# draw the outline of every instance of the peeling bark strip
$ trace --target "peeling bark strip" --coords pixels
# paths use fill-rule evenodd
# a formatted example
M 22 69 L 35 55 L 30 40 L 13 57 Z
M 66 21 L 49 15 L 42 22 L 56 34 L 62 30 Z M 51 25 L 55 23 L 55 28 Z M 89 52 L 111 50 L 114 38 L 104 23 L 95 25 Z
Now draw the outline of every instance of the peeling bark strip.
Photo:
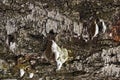
M 89 21 L 84 21 L 83 24 L 82 37 L 84 41 L 85 39 L 85 43 L 86 42 L 90 40 L 95 40 L 93 39 L 100 36 L 98 35 L 105 34 L 106 30 L 107 28 L 108 30 L 108 28 L 105 23 L 104 20 L 100 19 L 92 19 Z

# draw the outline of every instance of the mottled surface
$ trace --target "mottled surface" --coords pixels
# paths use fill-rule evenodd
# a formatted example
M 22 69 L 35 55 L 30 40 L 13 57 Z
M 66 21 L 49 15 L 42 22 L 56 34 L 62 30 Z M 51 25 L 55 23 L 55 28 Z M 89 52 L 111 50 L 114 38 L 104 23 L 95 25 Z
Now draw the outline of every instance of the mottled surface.
M 120 64 L 119 66 L 120 60 L 120 42 L 113 41 L 109 36 L 109 28 L 117 22 L 120 18 L 119 12 L 120 10 L 120 1 L 118 0 L 81 0 L 0 0 L 0 79 L 11 79 L 30 80 L 29 75 L 30 73 L 34 73 L 32 80 L 88 80 L 109 80 L 113 79 L 114 80 L 118 80 L 120 76 Z M 44 60 L 42 56 L 49 45 L 49 40 L 54 39 L 59 46 L 71 51 L 71 54 L 69 54 L 70 59 L 65 63 L 63 65 L 60 71 L 56 71 L 56 64 L 49 62 L 51 61 Z M 86 42 L 81 39 L 81 35 L 83 27 L 83 22 L 86 21 L 89 23 L 91 18 L 99 18 L 97 17 L 104 19 L 106 26 L 107 24 L 107 29 L 106 33 L 98 35 L 94 40 Z M 23 77 L 20 77 L 20 69 L 24 69 L 26 73 Z M 49 56 L 49 49 L 48 54 Z

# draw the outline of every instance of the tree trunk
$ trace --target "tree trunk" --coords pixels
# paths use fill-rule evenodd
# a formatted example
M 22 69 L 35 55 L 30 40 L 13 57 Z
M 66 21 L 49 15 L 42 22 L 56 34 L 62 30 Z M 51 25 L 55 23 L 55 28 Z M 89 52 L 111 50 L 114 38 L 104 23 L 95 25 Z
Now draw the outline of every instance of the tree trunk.
M 24 80 L 29 79 L 28 77 L 29 73 L 33 72 L 34 73 L 33 80 L 51 80 L 55 79 L 62 80 L 60 79 L 68 80 L 72 80 L 91 79 L 89 80 L 96 79 L 116 79 L 120 77 L 119 57 L 120 49 L 119 42 L 115 42 L 114 40 L 108 38 L 108 33 L 103 34 L 97 37 L 97 39 L 86 42 L 84 40 L 83 41 L 81 36 L 83 28 L 83 24 L 84 20 L 89 22 L 91 18 L 100 18 L 104 19 L 107 24 L 107 29 L 109 30 L 108 24 L 110 27 L 112 23 L 114 24 L 118 19 L 119 21 L 119 12 L 120 8 L 119 5 L 120 1 L 116 0 L 101 1 L 91 0 L 93 1 L 81 0 L 26 0 L 2 0 L 4 1 L 0 1 L 0 79 L 15 79 L 15 78 Z M 46 48 L 50 46 L 48 45 L 50 40 L 55 40 L 57 44 L 61 47 L 63 47 L 72 52 L 69 56 L 71 59 L 64 63 L 60 71 L 55 71 L 56 67 L 57 66 L 53 64 L 48 61 L 44 60 L 42 57 L 46 49 Z M 25 68 L 26 74 L 22 77 L 20 77 L 19 73 L 19 69 L 22 69 L 20 68 Z

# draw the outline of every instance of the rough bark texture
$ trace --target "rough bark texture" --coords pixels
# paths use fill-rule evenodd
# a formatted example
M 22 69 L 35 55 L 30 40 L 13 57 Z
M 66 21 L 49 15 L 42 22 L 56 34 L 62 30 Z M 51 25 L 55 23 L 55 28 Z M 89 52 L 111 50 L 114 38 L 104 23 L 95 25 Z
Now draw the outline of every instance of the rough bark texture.
M 87 43 L 82 40 L 81 37 L 83 26 L 82 22 L 84 21 L 88 21 L 92 17 L 96 18 L 97 17 L 104 19 L 106 24 L 107 24 L 107 28 L 109 28 L 111 24 L 115 24 L 116 21 L 120 19 L 119 10 L 120 12 L 120 1 L 118 0 L 90 0 L 92 1 L 86 0 L 0 0 L 0 79 L 12 79 L 29 80 L 28 74 L 33 71 L 34 75 L 32 80 L 88 80 L 101 80 L 106 79 L 104 80 L 116 79 L 116 80 L 120 78 L 120 47 L 119 42 L 115 42 L 114 40 L 109 39 L 108 34 L 106 33 L 101 35 L 96 39 Z M 65 63 L 60 71 L 55 71 L 56 67 L 56 65 L 52 64 L 49 62 L 42 59 L 42 55 L 45 51 L 48 45 L 48 40 L 50 40 L 51 39 L 55 39 L 56 43 L 61 47 L 62 47 L 66 48 L 72 52 L 72 53 L 68 55 L 72 58 Z M 24 68 L 26 70 L 26 74 L 22 77 L 20 77 L 19 72 L 19 68 Z M 12 47 L 8 46 L 11 44 L 8 40 L 10 40 L 16 44 Z M 15 46 L 17 48 L 12 48 Z

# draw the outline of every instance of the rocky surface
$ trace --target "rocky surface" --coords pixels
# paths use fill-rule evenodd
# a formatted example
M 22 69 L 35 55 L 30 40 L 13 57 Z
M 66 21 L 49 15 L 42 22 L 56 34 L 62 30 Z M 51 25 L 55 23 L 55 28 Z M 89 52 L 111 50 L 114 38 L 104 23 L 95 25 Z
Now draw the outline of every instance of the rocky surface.
M 120 67 L 119 63 L 120 61 L 119 57 L 120 53 L 120 47 L 119 42 L 115 41 L 108 37 L 109 32 L 109 28 L 117 22 L 120 18 L 119 12 L 120 10 L 119 6 L 120 0 L 106 0 L 108 1 L 100 0 L 63 0 L 0 0 L 0 79 L 13 79 L 28 80 L 32 77 L 28 77 L 33 74 L 32 80 L 62 80 L 60 79 L 67 80 L 96 80 L 103 79 L 107 80 L 112 79 L 118 80 L 120 76 Z M 64 63 L 60 71 L 56 71 L 56 64 L 54 64 L 49 61 L 43 59 L 43 55 L 49 46 L 49 40 L 53 39 L 61 47 L 65 48 L 70 51 L 68 62 Z M 100 35 L 94 40 L 86 42 L 82 40 L 81 36 L 83 28 L 83 22 L 85 21 L 89 22 L 92 17 L 96 18 L 98 17 L 104 19 L 107 26 L 107 30 L 106 33 Z M 25 72 L 24 76 L 20 77 L 21 74 L 20 71 L 23 68 Z M 48 54 L 49 56 L 49 49 Z

